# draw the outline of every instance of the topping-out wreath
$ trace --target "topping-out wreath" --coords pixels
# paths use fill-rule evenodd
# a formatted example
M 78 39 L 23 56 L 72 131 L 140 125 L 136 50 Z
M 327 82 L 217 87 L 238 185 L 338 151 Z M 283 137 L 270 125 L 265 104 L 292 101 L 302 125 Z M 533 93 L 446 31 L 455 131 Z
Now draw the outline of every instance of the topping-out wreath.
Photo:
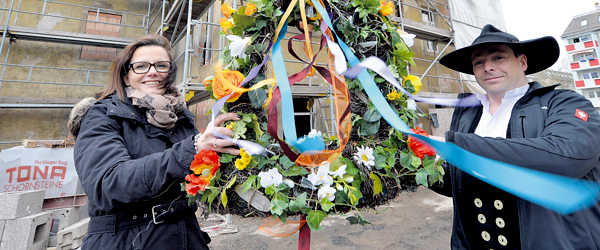
M 412 190 L 418 185 L 428 186 L 441 180 L 444 173 L 433 149 L 392 128 L 377 111 L 359 80 L 341 77 L 329 69 L 340 93 L 345 93 L 350 114 L 336 114 L 338 126 L 336 136 L 314 130 L 297 141 L 316 139 L 325 143 L 324 152 L 333 152 L 317 163 L 303 160 L 299 149 L 268 132 L 270 112 L 269 105 L 277 101 L 275 87 L 261 84 L 267 77 L 266 68 L 261 64 L 271 52 L 281 23 L 285 22 L 303 32 L 320 32 L 322 16 L 315 11 L 314 3 L 291 1 L 249 0 L 245 6 L 233 10 L 227 3 L 221 6 L 222 14 L 220 35 L 227 38 L 229 43 L 222 52 L 221 60 L 213 76 L 203 81 L 212 98 L 218 100 L 232 94 L 220 112 L 237 112 L 242 119 L 224 124 L 234 131 L 233 139 L 255 142 L 265 148 L 265 154 L 252 155 L 242 148 L 239 156 L 224 154 L 219 155 L 209 150 L 199 151 L 191 165 L 192 173 L 186 177 L 186 182 L 182 184 L 191 202 L 197 200 L 207 205 L 212 212 L 235 214 L 246 216 L 266 216 L 270 214 L 284 222 L 290 215 L 306 215 L 308 224 L 312 230 L 318 230 L 320 222 L 329 214 L 356 211 L 348 220 L 353 224 L 369 224 L 360 213 L 359 208 L 372 208 L 387 203 L 403 190 Z M 407 34 L 388 18 L 394 7 L 392 2 L 372 0 L 329 0 L 321 2 L 333 22 L 333 29 L 325 32 L 342 39 L 360 60 L 374 55 L 384 61 L 392 74 L 410 94 L 417 93 L 421 86 L 420 78 L 407 73 L 409 64 L 414 66 L 412 47 L 414 35 Z M 406 124 L 413 124 L 417 118 L 426 115 L 417 111 L 413 101 L 377 74 L 369 71 L 386 101 Z M 270 202 L 266 210 L 251 206 L 251 199 L 258 196 L 267 197 Z M 234 91 L 254 67 L 259 67 L 259 71 L 244 87 L 252 90 Z M 302 49 L 309 58 L 308 63 L 315 57 L 312 47 L 306 46 Z M 312 63 L 303 75 L 313 74 L 316 68 Z M 419 134 L 426 134 L 418 127 L 412 131 Z M 240 194 L 249 194 L 244 200 Z M 290 77 L 298 72 L 288 72 Z M 335 104 L 343 107 L 344 102 Z

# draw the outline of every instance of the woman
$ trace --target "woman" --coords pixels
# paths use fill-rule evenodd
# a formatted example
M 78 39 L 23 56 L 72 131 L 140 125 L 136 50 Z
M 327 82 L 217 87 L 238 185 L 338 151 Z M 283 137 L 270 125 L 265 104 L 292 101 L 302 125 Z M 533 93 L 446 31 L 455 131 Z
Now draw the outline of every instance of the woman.
M 190 172 L 190 164 L 199 150 L 206 149 L 233 154 L 239 154 L 239 150 L 229 147 L 231 143 L 213 136 L 209 126 L 203 135 L 194 126 L 192 113 L 187 110 L 184 98 L 179 90 L 172 86 L 176 76 L 176 67 L 171 58 L 169 41 L 162 36 L 148 35 L 136 40 L 120 52 L 112 64 L 110 80 L 105 90 L 97 95 L 95 103 L 84 114 L 77 131 L 71 131 L 77 138 L 74 155 L 76 168 L 83 187 L 87 195 L 90 219 L 87 236 L 83 240 L 82 249 L 208 249 L 207 244 L 210 240 L 207 234 L 201 231 L 195 215 L 196 204 L 189 205 L 180 184 Z M 219 115 L 214 121 L 216 130 L 222 134 L 232 136 L 233 130 L 217 126 L 228 120 L 239 120 L 235 113 Z

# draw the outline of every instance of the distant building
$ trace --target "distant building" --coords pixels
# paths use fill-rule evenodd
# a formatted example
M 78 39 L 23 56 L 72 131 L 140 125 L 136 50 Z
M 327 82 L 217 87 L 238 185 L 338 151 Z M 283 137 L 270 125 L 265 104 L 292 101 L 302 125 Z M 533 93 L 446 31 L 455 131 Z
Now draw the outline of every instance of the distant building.
M 576 91 L 583 95 L 591 101 L 596 109 L 600 111 L 600 62 L 598 58 L 600 54 L 600 48 L 598 43 L 600 32 L 600 4 L 596 3 L 596 10 L 591 12 L 575 16 L 570 23 L 561 36 L 565 44 L 569 62 L 571 62 L 570 67 L 572 70 L 572 75 L 575 85 Z
M 533 74 L 527 75 L 528 81 L 537 81 L 543 85 L 543 86 L 547 86 L 557 84 L 555 83 L 560 83 L 559 89 L 570 89 L 576 92 L 576 88 L 573 79 L 573 75 L 570 73 L 547 69 L 543 71 Z

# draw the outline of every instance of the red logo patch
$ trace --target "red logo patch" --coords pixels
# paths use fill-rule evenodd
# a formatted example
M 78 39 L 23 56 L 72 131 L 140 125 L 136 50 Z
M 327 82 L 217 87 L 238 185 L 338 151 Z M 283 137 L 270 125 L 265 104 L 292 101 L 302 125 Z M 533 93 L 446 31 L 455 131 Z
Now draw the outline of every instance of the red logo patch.
M 576 111 L 575 116 L 580 119 L 587 122 L 588 116 L 588 114 L 579 109 L 576 109 Z

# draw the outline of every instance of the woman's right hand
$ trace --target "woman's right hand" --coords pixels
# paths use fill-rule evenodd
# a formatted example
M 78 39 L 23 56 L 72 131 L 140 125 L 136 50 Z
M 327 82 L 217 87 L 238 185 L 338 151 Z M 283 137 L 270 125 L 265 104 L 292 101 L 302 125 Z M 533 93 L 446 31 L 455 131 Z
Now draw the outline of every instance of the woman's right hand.
M 235 155 L 239 155 L 240 150 L 229 146 L 235 145 L 234 143 L 221 139 L 217 138 L 213 133 L 213 129 L 212 124 L 214 124 L 214 131 L 226 136 L 230 137 L 234 134 L 232 130 L 228 128 L 220 126 L 225 122 L 230 120 L 233 121 L 241 120 L 236 113 L 225 113 L 227 114 L 222 114 L 216 117 L 215 120 L 208 124 L 206 129 L 204 133 L 195 141 L 196 148 L 199 150 L 203 149 L 214 150 L 212 151 Z

